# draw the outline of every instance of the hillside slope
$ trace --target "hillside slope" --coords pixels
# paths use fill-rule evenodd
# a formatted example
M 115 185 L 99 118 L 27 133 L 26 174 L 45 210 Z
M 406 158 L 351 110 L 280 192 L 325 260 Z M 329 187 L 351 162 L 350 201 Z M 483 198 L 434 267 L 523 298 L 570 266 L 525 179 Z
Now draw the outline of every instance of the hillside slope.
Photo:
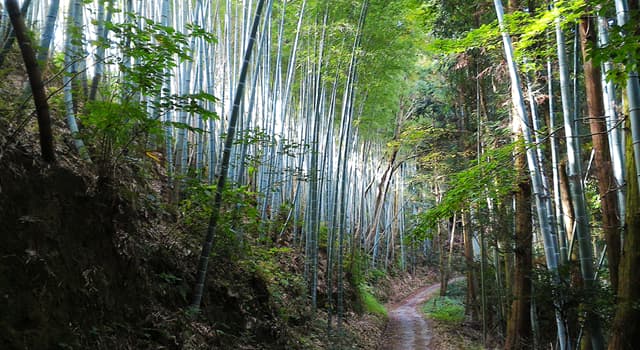
M 321 309 L 313 319 L 302 276 L 302 258 L 296 250 L 284 246 L 276 247 L 247 246 L 240 251 L 222 247 L 212 258 L 202 311 L 196 316 L 186 311 L 193 283 L 201 232 L 190 232 L 190 228 L 180 224 L 177 212 L 163 204 L 162 169 L 158 166 L 141 169 L 131 165 L 118 168 L 119 179 L 100 177 L 73 155 L 63 142 L 58 147 L 59 163 L 48 165 L 40 161 L 34 144 L 27 142 L 10 142 L 6 126 L 0 124 L 0 142 L 5 145 L 0 160 L 0 349 L 140 349 L 144 348 L 193 349 L 239 348 L 252 349 L 313 349 L 326 347 L 326 316 Z M 348 341 L 351 348 L 365 348 L 381 331 L 381 320 L 349 312 L 346 324 Z M 349 309 L 355 301 L 352 289 L 347 288 Z M 320 291 L 320 298 L 326 298 L 326 291 Z M 22 140 L 32 140 L 33 134 Z

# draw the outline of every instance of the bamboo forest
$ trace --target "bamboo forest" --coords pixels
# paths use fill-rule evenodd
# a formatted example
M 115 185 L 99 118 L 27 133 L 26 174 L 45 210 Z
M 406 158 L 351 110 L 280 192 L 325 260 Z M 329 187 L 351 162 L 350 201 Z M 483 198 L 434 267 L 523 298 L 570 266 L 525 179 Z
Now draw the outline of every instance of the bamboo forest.
M 640 350 L 640 1 L 631 0 L 0 0 L 0 349 L 364 349 L 401 350 L 487 349 Z

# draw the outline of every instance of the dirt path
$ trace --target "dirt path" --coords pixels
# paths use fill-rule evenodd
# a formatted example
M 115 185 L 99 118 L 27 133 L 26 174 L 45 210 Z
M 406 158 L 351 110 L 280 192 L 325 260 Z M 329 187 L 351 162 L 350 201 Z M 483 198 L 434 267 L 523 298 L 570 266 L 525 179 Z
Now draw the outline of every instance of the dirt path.
M 428 321 L 423 317 L 420 308 L 424 301 L 440 289 L 440 283 L 421 288 L 408 297 L 398 303 L 388 307 L 389 313 L 389 319 L 387 327 L 383 335 L 379 349 L 384 350 L 420 350 L 429 349 L 430 342 L 433 335 Z M 451 279 L 451 283 L 461 278 Z

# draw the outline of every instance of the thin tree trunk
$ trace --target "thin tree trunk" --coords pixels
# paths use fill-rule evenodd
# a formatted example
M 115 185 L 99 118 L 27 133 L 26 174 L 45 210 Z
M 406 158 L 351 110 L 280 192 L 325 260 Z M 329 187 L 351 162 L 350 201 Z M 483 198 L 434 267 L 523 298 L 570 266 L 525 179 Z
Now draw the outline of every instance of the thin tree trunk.
M 573 211 L 573 204 L 571 200 L 569 186 L 569 182 L 566 170 L 566 161 L 563 160 L 560 164 L 559 169 L 559 183 L 560 199 L 562 207 L 564 228 L 567 235 L 567 240 L 569 244 L 567 252 L 570 257 L 574 254 L 570 249 L 574 238 L 575 222 Z
M 72 66 L 75 70 L 73 74 L 76 78 L 72 79 L 72 84 L 78 85 L 77 90 L 74 85 L 74 90 L 79 96 L 82 91 L 82 99 L 86 98 L 88 94 L 87 69 L 86 58 L 88 54 L 85 47 L 85 33 L 83 29 L 85 20 L 84 19 L 84 4 L 83 0 L 72 0 L 69 5 L 74 4 L 75 7 L 73 19 L 73 24 L 80 34 L 79 37 L 75 39 L 73 44 L 74 52 L 74 63 Z M 75 111 L 78 112 L 78 102 L 80 101 L 75 100 Z
M 29 79 L 33 94 L 39 128 L 41 152 L 44 160 L 49 163 L 55 162 L 55 152 L 51 127 L 50 113 L 41 73 L 32 44 L 29 37 L 27 29 L 16 0 L 5 0 L 6 9 L 9 14 L 15 35 L 19 44 Z
M 467 269 L 467 300 L 466 304 L 470 306 L 467 310 L 470 314 L 472 320 L 477 320 L 480 313 L 478 308 L 477 293 L 477 268 L 474 259 L 473 240 L 469 217 L 470 216 L 468 211 L 464 211 L 461 216 L 464 241 L 464 252 Z
M 568 238 L 567 240 L 568 231 L 565 226 L 565 216 L 562 205 L 560 185 L 560 153 L 558 132 L 560 130 L 557 125 L 555 107 L 555 102 L 553 90 L 552 67 L 551 60 L 547 59 L 547 66 L 548 88 L 549 103 L 548 101 L 549 111 L 550 145 L 551 149 L 552 169 L 553 195 L 555 208 L 556 229 L 558 233 L 559 247 L 559 262 L 561 266 L 568 262 Z
M 519 174 L 518 190 L 515 194 L 515 267 L 513 275 L 512 302 L 507 325 L 507 333 L 504 348 L 508 350 L 517 349 L 532 349 L 533 342 L 531 330 L 531 299 L 532 245 L 532 226 L 530 181 L 527 177 L 525 171 L 526 161 L 523 149 L 518 149 L 519 153 L 516 157 L 516 170 Z
M 346 217 L 347 215 L 345 202 L 347 197 L 345 194 L 346 186 L 346 168 L 348 163 L 346 157 L 351 154 L 352 141 L 353 108 L 353 102 L 355 98 L 355 94 L 354 90 L 357 70 L 357 50 L 360 46 L 361 35 L 363 30 L 368 9 L 369 0 L 365 0 L 362 5 L 355 38 L 352 49 L 349 67 L 349 75 L 348 82 L 345 93 L 345 99 L 343 103 L 342 119 L 348 117 L 345 126 L 346 137 L 344 149 L 344 163 L 342 171 L 341 194 L 343 198 L 341 205 L 341 214 L 339 226 L 340 227 L 338 241 L 338 268 L 337 283 L 338 287 L 337 306 L 337 330 L 340 337 L 343 332 L 344 294 L 344 286 L 343 282 L 344 268 L 344 247 L 346 227 Z
M 558 18 L 556 24 L 557 52 L 558 52 L 562 101 L 568 162 L 567 172 L 571 197 L 573 204 L 577 239 L 579 251 L 581 272 L 585 288 L 589 293 L 596 288 L 593 267 L 593 253 L 589 220 L 582 178 L 581 151 L 578 129 L 578 119 L 570 113 L 571 107 L 568 90 L 568 67 L 566 63 L 566 53 L 564 41 L 564 35 Z M 587 314 L 585 324 L 591 340 L 591 345 L 594 350 L 601 350 L 604 346 L 604 340 L 599 321 L 592 311 Z M 588 304 L 594 302 L 589 298 Z
M 455 211 L 454 214 L 451 225 L 450 229 L 449 242 L 449 249 L 446 261 L 446 264 L 445 264 L 443 255 L 441 258 L 442 262 L 441 267 L 441 279 L 440 296 L 446 296 L 447 291 L 448 287 L 448 283 L 450 276 L 451 263 L 452 259 L 455 233 L 457 217 L 457 213 Z M 443 243 L 441 251 L 444 256 L 444 246 Z

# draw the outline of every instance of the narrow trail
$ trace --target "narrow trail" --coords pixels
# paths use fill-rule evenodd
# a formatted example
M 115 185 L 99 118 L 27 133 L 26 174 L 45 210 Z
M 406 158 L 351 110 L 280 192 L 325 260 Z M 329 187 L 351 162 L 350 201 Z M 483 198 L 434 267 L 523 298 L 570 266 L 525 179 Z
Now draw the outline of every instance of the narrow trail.
M 403 300 L 395 304 L 388 307 L 389 311 L 389 319 L 387 327 L 383 335 L 379 349 L 382 350 L 418 350 L 430 349 L 429 345 L 433 336 L 429 320 L 425 319 L 420 308 L 424 301 L 440 290 L 440 283 L 436 283 L 419 289 L 411 295 Z M 450 279 L 449 283 L 452 283 L 463 278 Z

